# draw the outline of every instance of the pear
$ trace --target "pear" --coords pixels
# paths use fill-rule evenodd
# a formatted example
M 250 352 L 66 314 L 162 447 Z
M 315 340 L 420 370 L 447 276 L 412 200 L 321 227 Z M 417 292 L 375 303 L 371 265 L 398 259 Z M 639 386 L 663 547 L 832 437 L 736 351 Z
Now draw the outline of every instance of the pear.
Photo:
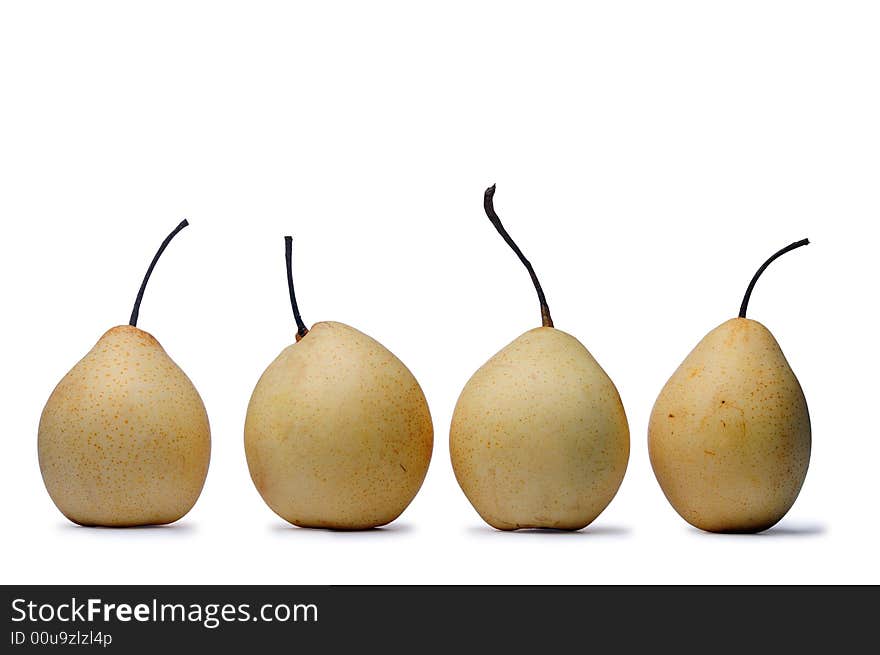
M 533 268 L 505 230 L 493 207 L 494 185 L 485 191 L 484 208 L 493 225 L 525 266 L 537 291 L 543 326 L 527 331 L 496 354 L 470 378 L 457 401 L 450 429 L 450 456 L 458 483 L 477 512 L 490 525 L 502 531 L 523 528 L 581 529 L 591 523 L 613 499 L 624 477 L 629 457 L 629 429 L 624 409 L 616 387 L 587 349 L 574 337 L 554 327 L 547 302 Z
M 801 387 L 773 334 L 759 322 L 746 318 L 749 299 L 759 277 L 772 261 L 789 251 L 810 243 L 805 239 L 787 246 L 768 259 L 753 276 L 742 303 L 739 316 L 722 323 L 699 342 L 664 386 L 651 412 L 648 435 L 650 460 L 658 482 L 673 508 L 691 525 L 710 532 L 760 532 L 776 524 L 793 505 L 805 480 L 811 452 L 811 428 L 807 404 Z
M 210 428 L 205 408 L 195 387 L 153 336 L 137 327 L 140 305 L 152 270 L 170 240 L 189 223 L 183 221 L 163 242 L 148 268 L 137 296 L 129 324 L 111 328 L 56 386 L 42 411 L 38 436 L 39 463 L 46 489 L 59 510 L 71 521 L 86 526 L 131 526 L 172 523 L 182 517 L 193 507 L 204 485 L 210 457 Z
M 294 291 L 291 260 L 292 238 L 285 236 L 288 288 L 297 329 L 296 342 L 285 348 L 260 377 L 249 402 L 245 424 L 245 451 L 252 480 L 266 504 L 278 515 L 296 526 L 348 530 L 375 528 L 395 520 L 413 500 L 426 476 L 433 448 L 433 426 L 426 399 L 416 379 L 403 363 L 380 343 L 352 327 L 338 322 L 320 322 L 307 329 L 300 315 Z

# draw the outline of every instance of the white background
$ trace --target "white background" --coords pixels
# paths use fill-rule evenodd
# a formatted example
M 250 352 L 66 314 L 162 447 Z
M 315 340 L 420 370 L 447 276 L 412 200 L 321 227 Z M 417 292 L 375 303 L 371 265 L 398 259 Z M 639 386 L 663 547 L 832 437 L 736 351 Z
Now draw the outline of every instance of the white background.
M 0 9 L 0 175 L 3 427 L 0 466 L 4 531 L 0 575 L 5 583 L 420 583 L 880 582 L 877 559 L 878 385 L 877 235 L 880 218 L 880 8 L 872 2 L 446 2 L 429 9 L 410 2 L 175 2 L 7 2 Z M 307 324 L 326 319 L 347 322 L 380 340 L 411 368 L 426 392 L 435 422 L 435 452 L 426 483 L 408 510 L 391 527 L 361 534 L 290 528 L 264 505 L 249 479 L 241 441 L 245 409 L 258 375 L 295 334 L 285 286 L 282 235 L 293 233 L 299 299 Z M 447 454 L 448 425 L 457 395 L 475 368 L 511 340 L 540 321 L 528 276 L 482 214 L 482 190 L 495 181 L 497 210 L 541 276 L 557 326 L 580 338 L 617 383 L 629 416 L 633 443 L 629 470 L 618 496 L 593 525 L 578 533 L 499 533 L 483 524 L 455 483 Z M 192 379 L 205 400 L 213 428 L 212 462 L 203 495 L 190 515 L 171 527 L 118 530 L 78 528 L 62 518 L 43 489 L 36 458 L 37 419 L 53 386 L 110 326 L 126 322 L 144 270 L 163 237 L 184 216 L 191 222 L 158 265 L 142 307 L 140 327 L 153 333 Z M 752 272 L 774 250 L 806 235 L 814 243 L 774 263 L 755 290 L 749 314 L 774 332 L 805 388 L 813 419 L 814 455 L 801 497 L 779 526 L 759 536 L 718 536 L 692 530 L 669 507 L 649 469 L 646 421 L 657 392 L 704 333 L 735 314 Z

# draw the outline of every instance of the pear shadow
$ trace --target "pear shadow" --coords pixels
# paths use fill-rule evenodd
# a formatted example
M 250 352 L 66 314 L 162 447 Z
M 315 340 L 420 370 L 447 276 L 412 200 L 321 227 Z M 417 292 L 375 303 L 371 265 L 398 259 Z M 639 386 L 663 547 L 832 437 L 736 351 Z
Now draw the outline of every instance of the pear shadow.
M 772 537 L 803 536 L 801 537 L 818 536 L 826 534 L 828 530 L 824 524 L 816 523 L 792 523 L 790 524 L 778 524 L 772 527 L 767 530 L 757 534 L 757 536 L 766 538 Z
M 302 527 L 285 523 L 274 523 L 270 528 L 273 533 L 282 534 L 325 535 L 329 535 L 333 538 L 356 538 L 360 536 L 365 536 L 369 538 L 409 534 L 415 532 L 411 524 L 393 522 L 387 525 L 359 530 L 351 530 L 315 527 Z
M 789 526 L 785 525 L 781 526 L 776 526 L 760 534 L 764 536 L 817 536 L 826 534 L 828 531 L 826 526 L 822 524 L 814 524 L 796 525 Z
M 193 534 L 196 530 L 195 526 L 189 523 L 177 523 L 158 525 L 124 526 L 86 526 L 73 523 L 59 524 L 59 529 L 69 532 L 92 533 L 96 534 L 101 532 L 105 533 L 122 534 L 132 532 L 142 534 L 164 534 L 168 536 L 183 536 Z
M 782 525 L 778 524 L 766 530 L 756 533 L 738 533 L 734 532 L 724 533 L 717 533 L 705 531 L 689 525 L 690 532 L 705 536 L 744 538 L 744 539 L 753 538 L 766 539 L 776 537 L 780 538 L 785 537 L 809 537 L 825 535 L 828 531 L 824 524 L 814 523 L 801 524 L 795 523 Z
M 610 525 L 588 526 L 577 531 L 555 529 L 531 528 L 507 531 L 498 530 L 488 525 L 472 525 L 467 528 L 467 532 L 476 536 L 503 535 L 538 535 L 550 538 L 595 537 L 626 537 L 631 535 L 632 531 L 628 527 Z

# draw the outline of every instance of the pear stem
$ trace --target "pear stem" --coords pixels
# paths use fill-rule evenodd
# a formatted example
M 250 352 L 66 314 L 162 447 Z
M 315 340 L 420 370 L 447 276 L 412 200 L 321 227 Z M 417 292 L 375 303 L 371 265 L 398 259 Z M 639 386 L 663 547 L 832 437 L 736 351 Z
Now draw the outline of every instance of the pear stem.
M 292 236 L 285 236 L 285 254 L 289 295 L 295 321 L 298 329 L 296 335 L 297 342 L 307 334 L 308 330 L 301 317 L 295 294 L 292 271 Z
M 534 270 L 531 264 L 525 257 L 520 249 L 507 232 L 502 223 L 494 208 L 493 200 L 496 187 L 494 184 L 486 189 L 484 196 L 484 210 L 495 228 L 505 241 L 515 253 L 527 270 L 530 276 L 537 293 L 540 305 L 543 327 L 553 327 L 553 323 L 548 305 L 542 288 Z
M 133 308 L 129 323 L 130 326 L 136 327 L 139 315 L 140 307 L 147 284 L 157 262 L 164 251 L 173 238 L 183 229 L 189 225 L 188 221 L 184 218 L 178 225 L 165 239 L 154 256 L 150 264 L 144 277 L 136 298 Z
M 744 296 L 739 313 L 739 318 L 745 318 L 751 294 L 759 278 L 769 265 L 775 260 L 781 256 L 795 249 L 809 244 L 809 240 L 805 238 L 799 241 L 790 244 L 775 253 L 765 261 L 757 271 L 751 280 Z

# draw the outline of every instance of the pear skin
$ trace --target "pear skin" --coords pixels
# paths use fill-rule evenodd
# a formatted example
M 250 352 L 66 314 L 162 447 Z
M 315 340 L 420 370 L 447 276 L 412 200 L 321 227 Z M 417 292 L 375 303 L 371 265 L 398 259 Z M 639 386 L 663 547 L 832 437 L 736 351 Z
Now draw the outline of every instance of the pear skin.
M 433 426 L 426 399 L 416 379 L 403 363 L 380 343 L 352 327 L 336 322 L 319 322 L 309 330 L 301 329 L 299 341 L 283 350 L 262 375 L 255 388 L 248 407 L 245 428 L 245 449 L 251 477 L 262 498 L 274 512 L 289 522 L 302 527 L 341 529 L 365 529 L 384 525 L 396 519 L 415 497 L 426 475 L 433 448 Z
M 114 527 L 172 523 L 187 513 L 198 499 L 206 477 L 210 456 L 210 427 L 203 402 L 192 383 L 151 334 L 127 324 L 110 329 L 54 389 L 41 415 L 38 438 L 39 464 L 48 494 L 61 512 L 72 521 L 82 525 Z
M 758 532 L 770 528 L 786 514 L 796 500 L 807 473 L 811 448 L 811 425 L 806 401 L 800 385 L 774 337 L 766 327 L 748 318 L 733 318 L 711 331 L 692 351 L 664 386 L 653 408 L 649 425 L 649 457 L 657 479 L 669 502 L 686 521 L 700 529 L 715 532 Z
M 450 430 L 450 452 L 456 479 L 470 502 L 485 521 L 499 530 L 530 528 L 580 529 L 591 523 L 613 499 L 623 479 L 629 456 L 629 431 L 623 405 L 613 382 L 583 345 L 571 335 L 552 327 L 541 327 L 526 332 L 495 355 L 470 378 L 457 401 Z

